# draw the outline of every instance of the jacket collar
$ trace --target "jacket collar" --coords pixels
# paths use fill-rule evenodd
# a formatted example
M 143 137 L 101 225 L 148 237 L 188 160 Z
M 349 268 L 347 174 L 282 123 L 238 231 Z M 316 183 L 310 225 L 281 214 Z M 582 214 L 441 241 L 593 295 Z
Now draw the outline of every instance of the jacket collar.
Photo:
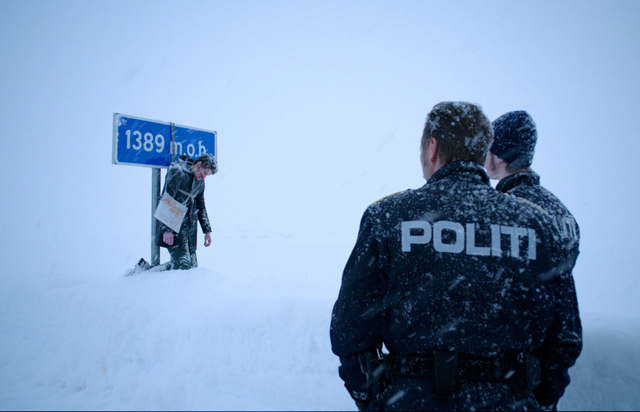
M 521 172 L 510 175 L 500 180 L 496 187 L 496 190 L 505 193 L 514 188 L 515 187 L 524 185 L 529 186 L 536 186 L 540 184 L 540 176 L 536 172 L 530 171 Z
M 489 178 L 484 168 L 480 165 L 470 161 L 452 161 L 442 167 L 431 176 L 427 182 L 427 184 L 432 184 L 454 175 L 461 176 L 465 176 L 466 179 L 476 180 L 480 183 L 489 184 Z
M 191 175 L 195 174 L 194 173 L 191 167 L 191 165 L 195 164 L 194 160 L 188 157 L 189 156 L 181 155 L 177 161 L 178 164 L 183 171 Z

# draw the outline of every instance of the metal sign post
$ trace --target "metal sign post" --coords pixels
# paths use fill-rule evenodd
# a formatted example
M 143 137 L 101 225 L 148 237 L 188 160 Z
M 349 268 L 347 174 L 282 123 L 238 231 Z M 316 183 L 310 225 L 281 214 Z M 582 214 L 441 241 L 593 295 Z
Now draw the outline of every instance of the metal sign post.
M 160 265 L 160 249 L 155 243 L 157 232 L 157 223 L 154 217 L 160 196 L 161 168 L 168 168 L 177 156 L 186 155 L 194 159 L 206 153 L 212 153 L 217 159 L 217 132 L 207 130 L 175 125 L 174 123 L 157 121 L 131 116 L 114 113 L 112 163 L 141 166 L 152 168 L 151 202 L 151 266 Z
M 150 263 L 152 266 L 156 266 L 160 264 L 160 247 L 156 244 L 155 240 L 157 236 L 158 226 L 155 218 L 154 217 L 160 196 L 161 172 L 161 168 L 152 168 L 151 213 L 151 258 Z

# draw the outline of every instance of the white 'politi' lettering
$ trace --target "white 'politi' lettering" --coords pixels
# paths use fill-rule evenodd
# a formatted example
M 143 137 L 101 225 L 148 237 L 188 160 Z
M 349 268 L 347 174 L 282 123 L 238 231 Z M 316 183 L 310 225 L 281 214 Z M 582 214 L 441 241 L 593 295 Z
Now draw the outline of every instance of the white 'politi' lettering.
M 402 240 L 402 252 L 411 252 L 411 244 L 428 244 L 431 240 L 431 226 L 428 221 L 419 220 L 415 221 L 403 221 L 401 226 Z M 421 230 L 423 234 L 411 234 Z
M 482 247 L 476 245 L 475 234 L 475 223 L 466 223 L 466 248 L 467 254 L 471 255 L 484 256 L 491 256 L 491 248 L 486 246 Z
M 422 220 L 402 221 L 401 226 L 401 250 L 406 253 L 411 252 L 413 245 L 425 245 L 432 242 L 435 250 L 442 253 L 460 253 L 464 251 L 467 255 L 501 257 L 503 252 L 502 247 L 502 235 L 508 236 L 509 240 L 508 252 L 510 257 L 520 258 L 520 245 L 523 240 L 527 240 L 526 259 L 533 260 L 537 259 L 536 238 L 536 233 L 534 229 L 512 226 L 498 225 L 494 224 L 490 225 L 491 245 L 478 245 L 476 238 L 476 223 L 468 223 L 464 225 L 458 222 L 446 221 L 435 222 L 432 226 L 429 222 Z M 451 234 L 444 243 L 443 232 L 447 232 Z
M 447 221 L 439 221 L 433 224 L 433 243 L 435 250 L 439 252 L 458 253 L 463 252 L 465 245 L 465 232 L 463 227 L 460 223 Z M 455 242 L 451 243 L 444 243 L 442 237 L 442 233 L 444 230 L 448 230 L 456 234 L 455 237 Z

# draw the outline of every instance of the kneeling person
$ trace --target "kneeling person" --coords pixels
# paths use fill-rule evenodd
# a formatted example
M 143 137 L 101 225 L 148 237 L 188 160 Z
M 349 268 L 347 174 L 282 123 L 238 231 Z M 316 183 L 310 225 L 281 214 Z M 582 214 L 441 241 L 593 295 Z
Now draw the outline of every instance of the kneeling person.
M 198 265 L 196 256 L 197 242 L 197 224 L 199 220 L 204 236 L 204 246 L 208 247 L 211 243 L 211 227 L 206 210 L 204 196 L 205 185 L 204 178 L 217 172 L 217 162 L 214 156 L 210 154 L 206 154 L 195 160 L 183 155 L 169 167 L 165 180 L 163 194 L 167 193 L 177 201 L 188 208 L 178 233 L 158 221 L 158 228 L 156 242 L 159 246 L 166 247 L 171 255 L 171 261 L 159 266 L 155 270 L 187 269 L 194 268 Z

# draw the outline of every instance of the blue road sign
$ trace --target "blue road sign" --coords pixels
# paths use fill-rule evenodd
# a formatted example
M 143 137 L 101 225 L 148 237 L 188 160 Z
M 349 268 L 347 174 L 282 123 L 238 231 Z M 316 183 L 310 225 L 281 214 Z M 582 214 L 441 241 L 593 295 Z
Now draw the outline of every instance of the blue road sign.
M 166 122 L 162 122 L 114 113 L 113 138 L 113 163 L 162 168 L 168 167 L 172 161 L 182 155 L 187 155 L 195 159 L 206 153 L 210 153 L 217 157 L 216 144 L 216 132 L 176 125 Z

